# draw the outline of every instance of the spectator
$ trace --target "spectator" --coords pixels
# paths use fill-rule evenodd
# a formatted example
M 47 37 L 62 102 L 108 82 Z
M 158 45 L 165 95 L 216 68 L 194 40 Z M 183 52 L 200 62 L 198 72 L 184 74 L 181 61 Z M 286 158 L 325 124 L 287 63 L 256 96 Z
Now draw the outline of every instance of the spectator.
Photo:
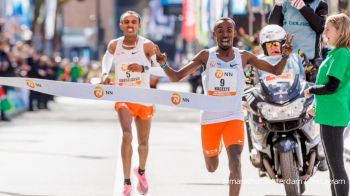
M 301 50 L 305 53 L 307 58 L 311 60 L 309 61 L 316 66 L 320 65 L 321 60 L 320 49 L 320 38 L 323 31 L 324 30 L 325 20 L 328 13 L 328 6 L 326 2 L 322 0 L 275 0 L 275 5 L 269 17 L 269 24 L 276 24 L 282 26 L 287 32 L 293 36 L 293 44 L 294 52 Z M 311 82 L 315 80 L 316 72 L 312 72 L 310 78 Z

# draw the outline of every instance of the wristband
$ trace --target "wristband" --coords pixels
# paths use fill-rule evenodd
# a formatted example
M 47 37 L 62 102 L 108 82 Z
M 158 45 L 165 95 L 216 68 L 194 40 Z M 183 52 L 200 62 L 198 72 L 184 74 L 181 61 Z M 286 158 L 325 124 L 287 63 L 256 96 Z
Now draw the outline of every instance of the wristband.
M 166 61 L 164 64 L 160 64 L 160 66 L 163 70 L 164 69 L 169 66 L 167 65 Z

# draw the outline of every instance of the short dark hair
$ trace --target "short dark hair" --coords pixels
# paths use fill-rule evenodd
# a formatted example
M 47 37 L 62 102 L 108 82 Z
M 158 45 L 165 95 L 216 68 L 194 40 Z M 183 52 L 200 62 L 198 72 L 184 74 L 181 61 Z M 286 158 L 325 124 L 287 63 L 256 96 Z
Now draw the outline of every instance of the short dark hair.
M 141 23 L 141 17 L 138 13 L 134 11 L 129 10 L 125 12 L 121 15 L 120 19 L 120 23 L 122 23 L 122 20 L 124 16 L 128 14 L 137 16 L 138 18 L 138 22 Z

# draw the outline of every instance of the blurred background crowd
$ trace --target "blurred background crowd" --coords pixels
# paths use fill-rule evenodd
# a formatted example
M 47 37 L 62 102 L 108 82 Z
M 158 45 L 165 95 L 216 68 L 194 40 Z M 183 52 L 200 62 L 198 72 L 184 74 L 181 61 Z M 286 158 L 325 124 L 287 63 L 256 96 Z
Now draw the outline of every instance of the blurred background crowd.
M 259 45 L 258 34 L 260 29 L 266 25 L 268 16 L 273 7 L 274 0 L 127 0 L 46 0 L 0 0 L 0 77 L 25 77 L 76 82 L 88 82 L 101 77 L 101 69 L 100 60 L 109 41 L 121 35 L 118 24 L 119 24 L 120 14 L 127 10 L 133 10 L 141 14 L 142 20 L 142 29 L 140 34 L 158 44 L 162 51 L 166 51 L 171 64 L 178 68 L 200 50 L 214 45 L 211 32 L 215 20 L 223 16 L 232 17 L 237 23 L 237 35 L 233 46 L 259 54 L 263 52 Z M 45 110 L 49 109 L 49 102 L 55 99 L 51 96 L 36 92 L 4 86 L 0 86 L 0 99 L 1 121 L 8 121 L 17 114 L 26 111 Z M 336 13 L 343 12 L 349 14 L 350 4 L 348 0 L 328 0 L 329 13 Z M 202 93 L 200 71 L 187 79 L 191 86 L 193 92 Z M 152 87 L 156 87 L 158 82 L 167 82 L 166 78 L 152 77 Z

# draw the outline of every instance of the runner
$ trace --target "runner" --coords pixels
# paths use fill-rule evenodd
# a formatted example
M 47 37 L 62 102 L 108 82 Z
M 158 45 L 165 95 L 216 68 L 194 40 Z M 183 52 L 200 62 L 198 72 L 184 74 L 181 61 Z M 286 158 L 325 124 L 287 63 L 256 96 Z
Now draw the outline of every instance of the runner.
M 173 70 L 166 62 L 167 57 L 165 53 L 161 54 L 158 47 L 157 52 L 157 59 L 168 76 L 173 81 L 178 81 L 194 72 L 203 65 L 202 82 L 206 95 L 219 96 L 233 96 L 237 97 L 236 108 L 233 112 L 215 112 L 201 111 L 201 121 L 202 147 L 206 165 L 208 172 L 214 172 L 218 166 L 218 156 L 221 151 L 221 139 L 223 139 L 228 156 L 230 173 L 229 182 L 230 187 L 229 196 L 235 196 L 239 195 L 241 179 L 241 162 L 240 158 L 243 147 L 244 133 L 243 113 L 241 103 L 245 82 L 243 70 L 250 64 L 259 69 L 275 74 L 281 74 L 285 65 L 292 48 L 290 44 L 292 40 L 290 36 L 287 36 L 285 45 L 282 54 L 283 58 L 275 67 L 265 61 L 259 59 L 251 53 L 246 51 L 241 51 L 236 48 L 232 47 L 235 29 L 235 23 L 231 18 L 223 17 L 216 21 L 214 29 L 213 35 L 217 43 L 215 47 L 199 52 L 191 61 L 178 71 Z M 210 104 L 219 104 L 217 103 L 207 103 Z
M 114 59 L 116 76 L 115 85 L 122 86 L 130 86 L 144 88 L 150 88 L 150 76 L 149 69 L 151 65 L 151 56 L 155 54 L 155 45 L 149 40 L 138 35 L 140 27 L 140 18 L 139 14 L 133 11 L 127 11 L 121 15 L 120 24 L 120 28 L 123 32 L 124 36 L 114 40 L 111 40 L 102 61 L 103 84 L 113 84 L 108 76 Z M 153 114 L 153 106 L 146 104 L 138 104 L 126 102 L 117 102 L 114 109 L 117 111 L 123 133 L 121 148 L 121 152 L 123 165 L 124 181 L 124 186 L 123 195 L 130 196 L 132 189 L 130 178 L 132 151 L 132 127 L 131 125 L 134 118 L 137 130 L 139 161 L 139 167 L 133 170 L 138 179 L 137 191 L 144 196 L 148 191 L 148 183 L 145 174 L 145 170 L 148 153 L 148 143 L 150 131 L 151 121 Z

